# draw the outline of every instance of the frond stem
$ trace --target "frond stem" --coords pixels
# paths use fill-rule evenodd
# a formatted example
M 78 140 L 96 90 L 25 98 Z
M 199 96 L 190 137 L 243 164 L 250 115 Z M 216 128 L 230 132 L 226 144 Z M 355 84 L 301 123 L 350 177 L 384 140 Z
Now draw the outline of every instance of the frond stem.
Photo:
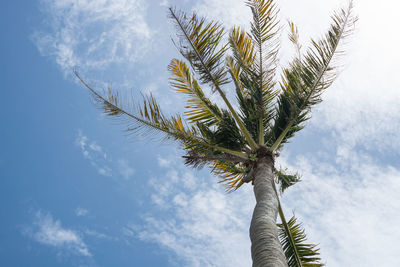
M 262 114 L 260 114 L 259 119 L 259 145 L 264 145 L 265 142 L 264 137 L 264 131 L 263 118 Z
M 259 47 L 259 65 L 260 71 L 259 76 L 260 74 L 259 81 L 259 90 L 261 91 L 263 87 L 263 64 L 262 37 L 258 35 L 259 41 L 258 39 Z M 263 116 L 263 112 L 264 106 L 263 108 L 262 100 L 261 103 L 259 107 L 260 108 L 259 113 L 259 143 L 260 145 L 264 145 L 264 133 Z M 258 10 L 257 10 L 256 14 L 258 23 L 257 23 L 256 27 L 257 27 L 259 33 L 261 33 L 261 28 L 259 24 L 260 20 Z

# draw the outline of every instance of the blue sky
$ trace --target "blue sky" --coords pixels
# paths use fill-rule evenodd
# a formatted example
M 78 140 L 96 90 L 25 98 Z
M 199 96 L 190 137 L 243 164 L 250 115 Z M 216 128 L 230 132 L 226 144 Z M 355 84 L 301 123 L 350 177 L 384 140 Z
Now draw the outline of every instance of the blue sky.
M 250 14 L 240 0 L 153 1 L 99 0 L 30 0 L 1 1 L 0 15 L 2 39 L 0 43 L 2 92 L 0 144 L 0 263 L 4 266 L 250 266 L 250 244 L 247 231 L 254 202 L 250 185 L 228 195 L 207 170 L 197 171 L 184 167 L 177 146 L 172 143 L 161 144 L 155 139 L 124 134 L 122 126 L 105 118 L 73 75 L 71 69 L 76 68 L 93 86 L 101 90 L 109 86 L 138 95 L 140 91 L 153 93 L 167 112 L 183 111 L 184 99 L 169 88 L 167 66 L 171 59 L 179 56 L 171 41 L 174 31 L 166 16 L 166 5 L 177 6 L 187 11 L 196 10 L 202 15 L 222 20 L 228 28 L 237 23 L 246 27 Z M 311 242 L 319 244 L 324 262 L 329 266 L 398 266 L 400 203 L 398 195 L 400 188 L 400 86 L 396 66 L 400 59 L 398 51 L 397 16 L 398 4 L 392 1 L 355 0 L 355 12 L 360 16 L 354 36 L 346 46 L 347 56 L 341 62 L 344 66 L 340 77 L 324 96 L 324 102 L 317 107 L 306 127 L 284 150 L 277 164 L 302 174 L 303 181 L 286 192 L 282 202 L 288 217 L 294 210 L 304 225 Z M 298 24 L 303 44 L 307 45 L 310 37 L 317 37 L 327 28 L 331 12 L 347 2 L 339 0 L 293 2 L 288 0 L 277 1 L 281 8 L 282 21 L 289 17 Z M 288 45 L 282 44 L 282 67 L 293 52 Z M 214 94 L 211 99 L 220 101 Z M 287 41 L 284 33 L 281 40 Z

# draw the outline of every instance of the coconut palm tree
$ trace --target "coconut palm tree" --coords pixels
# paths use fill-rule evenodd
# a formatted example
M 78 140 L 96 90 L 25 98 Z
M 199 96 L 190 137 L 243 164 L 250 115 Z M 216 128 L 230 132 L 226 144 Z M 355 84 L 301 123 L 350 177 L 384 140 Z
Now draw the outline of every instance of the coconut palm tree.
M 249 0 L 245 3 L 251 9 L 252 19 L 249 33 L 240 27 L 233 27 L 226 36 L 226 31 L 220 23 L 206 20 L 195 15 L 187 16 L 184 12 L 170 8 L 169 13 L 178 31 L 175 43 L 185 61 L 173 58 L 168 68 L 171 75 L 170 84 L 178 92 L 187 95 L 185 115 L 165 116 L 153 95 L 144 96 L 143 102 L 139 104 L 120 96 L 118 92 L 111 89 L 102 94 L 91 87 L 75 72 L 77 76 L 90 91 L 106 115 L 122 118 L 128 125 L 127 131 L 139 134 L 150 131 L 162 134 L 165 138 L 177 141 L 183 147 L 185 164 L 197 168 L 211 166 L 211 172 L 219 176 L 229 191 L 234 191 L 250 181 L 253 186 L 256 202 L 250 226 L 251 252 L 254 267 L 309 266 L 321 266 L 318 249 L 313 244 L 307 244 L 304 231 L 294 216 L 287 222 L 278 197 L 288 188 L 300 180 L 297 175 L 290 175 L 274 168 L 274 162 L 284 144 L 303 128 L 305 121 L 309 119 L 311 108 L 321 101 L 321 93 L 332 84 L 339 70 L 333 65 L 341 53 L 341 43 L 351 32 L 355 19 L 352 15 L 352 3 L 332 16 L 333 22 L 325 35 L 318 41 L 312 40 L 310 47 L 303 52 L 299 40 L 298 31 L 294 23 L 289 23 L 290 32 L 289 36 L 297 50 L 297 54 L 287 68 L 282 68 L 277 76 L 280 24 L 278 18 L 278 9 L 273 0 Z M 225 105 L 219 106 L 213 103 L 203 90 L 204 86 L 208 86 L 221 97 Z M 232 104 L 227 95 L 234 92 L 238 103 Z M 281 223 L 276 224 L 278 213 Z

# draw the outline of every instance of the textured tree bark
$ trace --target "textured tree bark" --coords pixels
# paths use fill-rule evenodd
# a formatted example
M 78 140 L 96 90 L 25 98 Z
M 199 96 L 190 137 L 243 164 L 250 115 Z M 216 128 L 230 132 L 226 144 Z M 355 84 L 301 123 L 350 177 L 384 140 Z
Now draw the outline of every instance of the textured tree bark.
M 254 210 L 250 228 L 251 250 L 253 262 L 253 267 L 288 267 L 283 250 L 278 238 L 278 231 L 276 223 L 278 208 L 278 202 L 276 194 L 273 187 L 274 178 L 273 169 L 273 157 L 265 156 L 259 159 L 255 172 L 254 185 L 254 192 L 256 200 L 256 205 Z

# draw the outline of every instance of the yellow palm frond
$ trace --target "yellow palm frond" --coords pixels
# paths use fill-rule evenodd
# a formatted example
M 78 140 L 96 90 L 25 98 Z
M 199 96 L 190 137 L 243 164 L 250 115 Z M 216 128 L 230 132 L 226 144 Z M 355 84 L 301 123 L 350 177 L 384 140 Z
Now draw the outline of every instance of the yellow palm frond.
M 245 175 L 247 170 L 246 169 L 243 165 L 242 163 L 228 162 L 218 161 L 214 161 L 212 165 L 212 173 L 218 175 L 221 179 L 219 182 L 224 184 L 226 186 L 226 190 L 227 192 L 231 192 L 236 190 L 241 186 L 242 186 L 244 182 L 242 180 Z
M 288 21 L 290 33 L 289 31 L 289 39 L 295 47 L 297 54 L 298 59 L 300 60 L 301 58 L 301 52 L 302 46 L 299 39 L 300 39 L 298 27 L 292 22 L 290 20 L 289 23 Z
M 193 123 L 200 122 L 209 125 L 215 124 L 218 121 L 222 120 L 222 115 L 220 109 L 207 98 L 204 93 L 196 79 L 194 78 L 189 69 L 185 63 L 177 59 L 173 59 L 170 64 L 168 68 L 173 77 L 170 78 L 170 82 L 173 88 L 177 91 L 186 94 L 189 98 L 187 102 L 185 114 L 189 121 Z
M 238 27 L 234 27 L 230 35 L 230 42 L 233 53 L 235 58 L 239 64 L 240 67 L 245 68 L 250 68 L 254 62 L 256 54 L 255 48 L 252 40 L 247 34 L 244 30 Z

